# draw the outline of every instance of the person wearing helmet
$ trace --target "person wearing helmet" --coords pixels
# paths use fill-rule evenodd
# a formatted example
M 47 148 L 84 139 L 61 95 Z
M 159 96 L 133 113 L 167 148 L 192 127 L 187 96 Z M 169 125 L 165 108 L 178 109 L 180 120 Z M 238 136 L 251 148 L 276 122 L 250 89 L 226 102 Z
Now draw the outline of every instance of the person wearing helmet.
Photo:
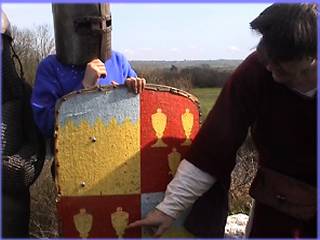
M 181 213 L 192 204 L 214 184 L 223 183 L 225 188 L 229 190 L 231 173 L 236 163 L 236 152 L 246 138 L 249 128 L 258 152 L 258 170 L 250 189 L 250 194 L 255 200 L 247 230 L 247 236 L 254 238 L 317 238 L 317 143 L 316 139 L 317 127 L 317 22 L 318 9 L 316 4 L 278 4 L 271 5 L 250 23 L 252 29 L 262 36 L 255 52 L 249 55 L 235 71 L 225 85 L 217 101 L 197 135 L 185 159 L 181 163 L 174 178 L 167 188 L 164 200 L 142 220 L 131 223 L 128 227 L 151 226 L 155 229 L 155 236 L 161 236 Z M 189 226 L 189 230 L 196 232 L 208 225 L 213 229 L 217 227 L 208 222 L 209 212 L 214 214 L 215 209 L 211 209 L 210 201 L 206 201 L 207 205 L 203 207 L 204 211 L 199 216 L 197 222 L 192 221 L 199 227 Z M 213 204 L 215 196 L 210 196 Z
M 1 132 L 2 154 L 2 237 L 9 238 L 29 238 L 30 198 L 29 188 L 39 175 L 43 166 L 45 155 L 45 149 L 44 140 L 40 132 L 35 125 L 33 118 L 30 102 L 31 94 L 31 86 L 24 81 L 23 76 L 18 76 L 14 63 L 13 57 L 17 57 L 14 51 L 12 45 L 13 38 L 11 32 L 10 23 L 5 13 L 1 11 L 2 28 L 1 32 L 2 52 L 2 117 Z
M 124 84 L 137 93 L 141 92 L 146 84 L 145 79 L 138 77 L 126 59 L 121 53 L 111 50 L 111 16 L 108 2 L 98 4 L 52 4 L 52 8 L 54 23 L 56 54 L 49 56 L 40 62 L 37 71 L 35 84 L 31 102 L 33 109 L 35 121 L 42 132 L 47 138 L 53 138 L 54 118 L 54 109 L 56 101 L 63 96 L 72 91 L 94 87 L 98 85 Z

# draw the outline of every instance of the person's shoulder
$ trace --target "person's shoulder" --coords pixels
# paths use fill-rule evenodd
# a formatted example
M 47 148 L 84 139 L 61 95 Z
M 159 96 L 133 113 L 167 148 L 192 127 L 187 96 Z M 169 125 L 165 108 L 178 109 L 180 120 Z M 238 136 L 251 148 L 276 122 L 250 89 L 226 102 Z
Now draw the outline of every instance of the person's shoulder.
M 232 84 L 244 86 L 250 86 L 250 88 L 252 88 L 264 85 L 264 83 L 268 81 L 270 77 L 270 72 L 268 72 L 265 66 L 260 61 L 257 53 L 253 52 L 245 58 L 242 62 L 236 69 L 231 76 L 231 80 Z
M 48 55 L 48 56 L 40 61 L 38 68 L 46 68 L 54 66 L 60 65 L 60 63 L 57 58 L 56 55 Z
M 240 66 L 253 67 L 264 68 L 264 66 L 263 65 L 259 59 L 258 55 L 256 51 L 254 51 L 254 52 L 247 56 L 241 64 Z
M 125 58 L 124 54 L 123 54 L 120 52 L 112 50 L 112 56 L 118 58 Z
M 253 52 L 245 58 L 237 68 L 235 71 L 235 72 L 239 74 L 255 76 L 256 75 L 263 75 L 267 73 L 268 72 L 266 68 L 261 62 L 259 59 L 257 52 Z
M 127 61 L 127 60 L 124 54 L 121 53 L 117 51 L 112 51 L 111 60 L 118 62 L 123 62 Z
M 49 55 L 43 59 L 42 59 L 40 63 L 46 64 L 51 63 L 58 63 L 59 61 L 57 59 L 56 55 L 54 54 L 50 55 Z

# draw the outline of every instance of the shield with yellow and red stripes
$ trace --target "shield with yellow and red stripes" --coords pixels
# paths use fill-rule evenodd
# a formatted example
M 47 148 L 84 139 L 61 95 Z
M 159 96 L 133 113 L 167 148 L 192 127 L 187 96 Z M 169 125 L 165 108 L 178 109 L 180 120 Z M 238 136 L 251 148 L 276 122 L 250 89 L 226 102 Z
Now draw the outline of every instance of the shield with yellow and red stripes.
M 109 87 L 102 87 L 92 90 L 84 90 L 71 93 L 59 101 L 56 108 L 55 147 L 56 171 L 57 169 L 56 184 L 58 192 L 57 201 L 60 231 L 63 237 L 97 238 L 134 238 L 149 237 L 148 232 L 140 228 L 126 229 L 128 224 L 143 217 L 162 200 L 167 185 L 172 179 L 179 164 L 189 147 L 199 128 L 199 108 L 197 99 L 190 94 L 181 90 L 164 86 L 148 84 L 142 94 L 135 94 L 129 91 L 124 87 L 115 88 Z M 163 237 L 188 237 L 192 236 L 182 226 L 184 216 L 182 216 Z

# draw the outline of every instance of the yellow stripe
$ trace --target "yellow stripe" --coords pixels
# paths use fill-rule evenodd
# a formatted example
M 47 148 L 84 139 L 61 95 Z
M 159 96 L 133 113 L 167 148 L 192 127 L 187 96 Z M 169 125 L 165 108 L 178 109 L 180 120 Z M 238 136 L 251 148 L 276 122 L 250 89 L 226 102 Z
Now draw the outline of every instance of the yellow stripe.
M 57 147 L 58 151 L 56 155 L 59 163 L 58 174 L 58 181 L 63 196 L 113 195 L 118 194 L 133 194 L 140 193 L 140 120 L 133 124 L 131 120 L 127 119 L 119 125 L 114 117 L 106 127 L 101 119 L 98 119 L 92 128 L 86 121 L 82 121 L 78 127 L 74 125 L 71 121 L 68 121 L 64 127 L 59 130 L 57 141 Z

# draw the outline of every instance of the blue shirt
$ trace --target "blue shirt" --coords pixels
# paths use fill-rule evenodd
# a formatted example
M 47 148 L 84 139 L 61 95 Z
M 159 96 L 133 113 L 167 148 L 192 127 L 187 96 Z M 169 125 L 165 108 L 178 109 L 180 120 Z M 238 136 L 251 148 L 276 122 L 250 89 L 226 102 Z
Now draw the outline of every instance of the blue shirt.
M 73 91 L 83 89 L 82 81 L 84 77 L 85 67 L 80 67 L 72 65 L 64 65 L 57 60 L 56 55 L 51 55 L 40 62 L 37 70 L 35 83 L 32 95 L 31 102 L 35 122 L 43 134 L 47 137 L 52 137 L 53 133 L 55 116 L 55 105 L 58 99 L 67 94 Z M 110 85 L 112 81 L 114 81 L 120 84 L 124 84 L 126 79 L 129 77 L 136 77 L 136 74 L 125 57 L 121 54 L 113 51 L 111 58 L 106 61 L 105 63 L 107 74 L 106 78 L 99 78 L 99 85 Z

